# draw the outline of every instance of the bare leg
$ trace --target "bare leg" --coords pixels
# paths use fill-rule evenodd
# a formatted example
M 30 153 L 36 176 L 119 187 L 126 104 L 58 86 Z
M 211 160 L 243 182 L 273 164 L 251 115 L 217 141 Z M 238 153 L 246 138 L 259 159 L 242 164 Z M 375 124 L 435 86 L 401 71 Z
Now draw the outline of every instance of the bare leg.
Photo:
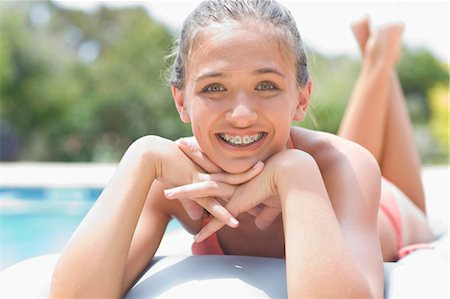
M 368 18 L 364 18 L 358 22 L 354 23 L 352 27 L 359 44 L 364 55 L 364 60 L 361 73 L 355 86 L 353 94 L 339 130 L 339 135 L 363 145 L 373 154 L 379 163 L 383 175 L 405 193 L 418 208 L 425 212 L 425 205 L 423 188 L 420 175 L 420 162 L 417 150 L 414 143 L 411 125 L 403 94 L 395 70 L 395 63 L 400 51 L 400 40 L 403 29 L 402 24 L 394 24 L 382 27 L 376 35 L 370 37 Z
M 424 192 L 420 174 L 420 170 L 421 166 L 419 156 L 414 142 L 410 120 L 406 105 L 399 81 L 396 74 L 392 74 L 392 78 L 393 84 L 391 94 L 393 100 L 389 112 L 386 129 L 385 143 L 381 167 L 383 175 L 405 193 L 410 200 L 421 210 L 425 213 L 426 212 Z

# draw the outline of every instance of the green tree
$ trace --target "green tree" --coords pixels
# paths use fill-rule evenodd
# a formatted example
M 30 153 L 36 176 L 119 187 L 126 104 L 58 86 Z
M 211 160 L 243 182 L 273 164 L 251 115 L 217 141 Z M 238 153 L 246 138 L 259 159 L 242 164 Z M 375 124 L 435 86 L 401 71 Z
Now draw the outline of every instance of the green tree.
M 171 99 L 170 91 L 162 75 L 168 66 L 164 58 L 169 52 L 173 37 L 168 28 L 156 22 L 140 7 L 113 9 L 103 6 L 91 12 L 66 9 L 52 2 L 19 1 L 1 3 L 0 15 L 0 135 L 2 160 L 26 159 L 30 160 L 95 161 L 117 161 L 132 141 L 146 134 L 156 134 L 173 139 L 190 134 L 190 128 L 180 121 Z M 310 61 L 314 88 L 308 118 L 300 126 L 336 133 L 360 68 L 360 59 L 344 56 L 330 57 L 311 50 Z M 406 48 L 398 66 L 399 76 L 415 124 L 441 131 L 436 113 L 436 104 L 428 94 L 435 84 L 448 84 L 448 70 L 427 50 Z M 425 148 L 422 155 L 434 155 Z
M 353 86 L 359 70 L 359 61 L 346 56 L 332 57 L 326 57 L 315 51 L 310 55 L 309 59 L 311 67 L 311 75 L 313 83 L 313 87 L 310 106 L 306 122 L 298 124 L 301 126 L 333 133 L 337 132 L 341 120 L 352 91 Z
M 429 101 L 427 100 L 429 90 L 436 84 L 448 84 L 449 79 L 449 75 L 448 71 L 436 57 L 428 50 L 421 48 L 415 48 L 403 47 L 402 56 L 397 68 L 401 84 L 408 101 L 408 105 L 412 116 L 413 122 L 418 123 L 428 123 L 431 113 Z
M 439 149 L 435 149 L 435 152 L 437 152 L 435 159 L 439 162 L 443 162 L 448 163 L 448 155 L 450 147 L 449 124 L 450 103 L 449 98 L 449 86 L 442 84 L 438 84 L 429 90 L 429 99 L 431 111 L 431 115 L 429 125 L 432 133 L 436 140 Z
M 172 37 L 168 29 L 152 20 L 144 10 L 139 7 L 116 10 L 103 7 L 94 12 L 87 12 L 64 9 L 50 2 L 19 2 L 6 4 L 0 12 L 0 42 L 1 56 L 0 86 L 2 130 L 12 128 L 6 133 L 20 139 L 21 148 L 14 159 L 86 161 L 95 160 L 117 160 L 132 141 L 143 135 L 153 133 L 175 139 L 187 131 L 179 121 L 171 100 L 170 93 L 161 75 L 166 68 L 164 57 L 169 51 Z

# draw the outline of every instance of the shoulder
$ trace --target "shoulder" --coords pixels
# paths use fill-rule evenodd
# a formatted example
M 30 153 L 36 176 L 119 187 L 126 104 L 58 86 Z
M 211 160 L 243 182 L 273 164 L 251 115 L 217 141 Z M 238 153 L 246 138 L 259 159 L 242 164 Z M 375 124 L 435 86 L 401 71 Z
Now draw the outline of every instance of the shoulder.
M 308 153 L 313 156 L 320 169 L 327 186 L 335 190 L 341 190 L 342 186 L 346 186 L 344 193 L 350 192 L 354 187 L 358 186 L 364 194 L 364 198 L 371 201 L 377 206 L 379 197 L 375 196 L 379 192 L 381 181 L 381 174 L 378 163 L 371 153 L 366 149 L 358 144 L 333 134 L 299 128 L 292 128 L 291 134 L 295 147 Z
M 378 163 L 370 152 L 359 144 L 353 142 L 331 133 L 311 130 L 298 127 L 292 127 L 291 131 L 291 135 L 295 148 L 305 151 L 314 157 L 319 166 L 331 166 L 337 163 L 348 163 L 354 166 L 369 167 L 375 171 L 379 170 Z

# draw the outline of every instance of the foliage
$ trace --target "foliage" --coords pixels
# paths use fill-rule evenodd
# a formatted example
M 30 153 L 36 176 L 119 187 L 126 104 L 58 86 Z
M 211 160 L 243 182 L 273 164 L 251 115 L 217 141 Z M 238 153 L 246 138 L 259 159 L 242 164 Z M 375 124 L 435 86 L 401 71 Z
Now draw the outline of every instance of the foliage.
M 428 90 L 438 83 L 448 84 L 449 78 L 448 69 L 431 53 L 427 50 L 422 48 L 414 49 L 403 47 L 402 57 L 398 65 L 398 73 L 402 83 L 402 87 L 405 93 L 409 94 L 415 93 L 425 97 L 428 95 Z
M 412 116 L 413 122 L 420 124 L 424 124 L 428 123 L 431 113 L 429 103 L 427 98 L 429 90 L 436 84 L 448 84 L 449 79 L 449 75 L 448 71 L 439 60 L 428 51 L 422 48 L 414 49 L 403 47 L 402 57 L 398 65 L 397 71 L 404 91 L 408 101 L 408 105 Z
M 347 103 L 350 97 L 353 85 L 356 79 L 359 69 L 359 63 L 348 57 L 326 57 L 317 52 L 309 56 L 313 83 L 313 87 L 310 106 L 307 118 L 304 123 L 297 124 L 303 127 L 315 129 L 333 133 L 337 132 L 342 117 Z
M 164 57 L 169 53 L 173 38 L 169 29 L 154 20 L 140 7 L 114 9 L 102 6 L 90 12 L 65 9 L 52 2 L 3 2 L 0 13 L 0 160 L 91 161 L 117 161 L 132 141 L 144 135 L 154 134 L 173 139 L 190 134 L 190 128 L 180 121 L 171 99 L 170 91 L 162 75 L 168 66 Z M 448 123 L 448 97 L 446 106 L 442 99 L 443 92 L 435 85 L 448 83 L 448 72 L 431 53 L 423 49 L 413 49 L 405 48 L 398 69 L 414 122 L 430 128 L 443 147 L 448 146 L 448 134 L 445 138 L 445 115 Z M 308 120 L 297 125 L 336 133 L 360 67 L 359 59 L 348 57 L 329 57 L 310 50 L 311 71 L 314 85 Z
M 449 128 L 449 118 L 450 108 L 449 93 L 449 89 L 448 85 L 438 84 L 433 87 L 429 92 L 430 106 L 431 110 L 430 127 L 431 131 L 436 139 L 437 143 L 440 148 L 440 154 L 445 158 L 441 160 L 447 159 L 448 164 L 448 152 L 450 147 Z
M 63 9 L 49 2 L 20 2 L 9 6 L 0 12 L 1 48 L 0 62 L 1 66 L 0 81 L 2 132 L 2 142 L 17 138 L 20 142 L 20 150 L 15 154 L 1 159 L 64 160 L 72 161 L 83 160 L 117 160 L 134 139 L 147 134 L 156 134 L 172 138 L 178 137 L 183 128 L 173 107 L 169 90 L 162 79 L 161 73 L 166 68 L 164 57 L 169 50 L 172 38 L 168 29 L 152 20 L 142 8 L 131 8 L 116 10 L 102 7 L 93 13 Z M 9 144 L 1 144 L 4 150 Z

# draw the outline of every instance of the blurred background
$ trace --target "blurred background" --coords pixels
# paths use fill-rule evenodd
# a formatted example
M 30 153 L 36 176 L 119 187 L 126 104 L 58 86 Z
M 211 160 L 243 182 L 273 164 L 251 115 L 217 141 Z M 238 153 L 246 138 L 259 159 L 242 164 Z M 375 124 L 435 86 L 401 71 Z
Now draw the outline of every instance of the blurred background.
M 174 139 L 191 134 L 190 128 L 179 120 L 164 76 L 170 63 L 165 59 L 184 19 L 199 1 L 20 1 L 0 1 L 0 270 L 30 257 L 61 251 L 112 175 L 119 160 L 129 145 L 143 135 L 154 134 Z M 375 26 L 397 20 L 405 22 L 403 54 L 397 68 L 414 126 L 414 134 L 424 165 L 427 197 L 440 204 L 427 208 L 433 219 L 439 219 L 442 227 L 448 227 L 449 129 L 449 1 L 352 1 L 280 1 L 289 8 L 294 16 L 307 47 L 314 83 L 310 116 L 301 126 L 336 133 L 360 67 L 360 56 L 350 28 L 350 23 L 368 13 Z M 189 250 L 190 236 L 180 235 L 181 225 L 173 220 L 167 229 L 169 237 L 161 242 L 161 254 L 185 254 L 183 250 Z
M 165 58 L 185 16 L 197 5 L 198 1 L 117 2 L 71 1 L 2 1 L 0 12 L 0 134 L 2 161 L 58 161 L 117 162 L 132 141 L 146 134 L 155 134 L 173 139 L 190 134 L 190 128 L 179 121 L 164 74 L 170 63 Z M 448 2 L 392 2 L 391 6 L 385 2 L 304 2 L 284 1 L 295 16 L 308 48 L 314 82 L 311 119 L 299 125 L 329 132 L 336 132 L 360 66 L 360 58 L 351 35 L 350 22 L 366 14 L 371 15 L 375 22 L 386 22 L 397 19 L 406 22 L 405 40 L 402 58 L 398 65 L 398 73 L 407 99 L 422 160 L 424 164 L 448 163 L 449 136 L 448 131 L 449 98 L 448 39 Z M 424 27 L 431 22 L 436 28 Z

